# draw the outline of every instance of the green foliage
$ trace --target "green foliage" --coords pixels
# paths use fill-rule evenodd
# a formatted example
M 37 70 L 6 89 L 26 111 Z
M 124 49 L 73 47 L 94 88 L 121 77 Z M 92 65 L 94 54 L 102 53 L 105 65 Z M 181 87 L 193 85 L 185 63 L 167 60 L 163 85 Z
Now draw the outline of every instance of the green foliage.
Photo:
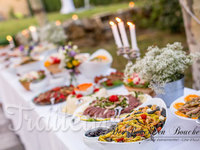
M 127 2 L 132 1 L 130 0 L 90 0 L 90 4 L 94 6 L 102 5 L 106 5 L 114 3 Z M 74 3 L 77 8 L 85 6 L 84 5 L 84 0 L 74 0 Z
M 47 12 L 50 12 L 59 11 L 61 7 L 61 1 L 59 0 L 42 0 L 44 7 Z
M 183 28 L 183 22 L 181 10 L 178 0 L 153 0 L 152 9 L 151 20 L 152 22 L 156 22 L 156 26 L 161 29 L 169 29 L 173 32 L 180 32 Z
M 74 2 L 75 7 L 78 8 L 85 6 L 84 5 L 84 0 L 73 0 Z
M 172 32 L 179 32 L 183 31 L 183 22 L 181 10 L 178 0 L 150 0 L 152 1 L 146 0 L 141 0 L 145 3 L 144 4 L 142 8 L 144 10 L 134 16 L 134 21 L 138 21 L 138 25 L 141 27 L 145 28 L 150 27 L 155 27 L 159 29 L 166 29 L 171 31 Z

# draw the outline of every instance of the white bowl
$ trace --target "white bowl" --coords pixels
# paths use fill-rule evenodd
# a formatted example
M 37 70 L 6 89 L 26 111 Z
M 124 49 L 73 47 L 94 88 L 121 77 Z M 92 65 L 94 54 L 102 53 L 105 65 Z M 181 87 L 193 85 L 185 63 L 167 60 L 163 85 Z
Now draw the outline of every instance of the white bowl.
M 92 149 L 99 150 L 111 150 L 109 149 L 118 150 L 134 149 L 139 150 L 154 150 L 155 148 L 155 143 L 149 139 L 144 140 L 142 141 L 132 142 L 124 143 L 110 142 L 106 142 L 98 141 L 98 138 L 86 137 L 84 133 L 83 137 L 85 144 Z M 167 108 L 165 103 L 162 99 L 158 98 L 153 98 L 148 101 L 144 103 L 137 108 L 138 110 L 141 106 L 142 107 L 149 105 L 154 105 L 154 104 L 162 108 L 165 108 L 166 112 L 166 116 L 167 114 Z M 162 129 L 163 131 L 165 124 Z M 156 137 L 157 135 L 153 136 Z M 166 120 L 167 122 L 167 119 Z
M 102 49 L 99 49 L 101 50 L 97 50 L 96 52 L 91 55 L 89 60 L 82 63 L 79 67 L 80 72 L 85 76 L 89 78 L 94 78 L 96 76 L 104 75 L 104 73 L 108 71 L 111 66 L 113 59 L 110 53 L 109 54 L 106 50 Z M 97 62 L 89 61 L 92 59 L 97 56 L 99 55 L 103 55 L 107 57 L 108 58 L 108 62 Z
M 22 66 L 18 66 L 14 69 L 16 69 L 16 73 L 19 74 L 23 74 L 27 72 L 29 72 L 33 70 L 37 70 L 42 69 L 42 62 L 41 61 L 37 61 L 32 63 L 21 65 Z
M 46 76 L 44 79 L 38 82 L 31 82 L 30 85 L 30 90 L 36 92 L 34 91 L 38 91 L 42 89 L 46 88 L 49 82 L 49 78 Z

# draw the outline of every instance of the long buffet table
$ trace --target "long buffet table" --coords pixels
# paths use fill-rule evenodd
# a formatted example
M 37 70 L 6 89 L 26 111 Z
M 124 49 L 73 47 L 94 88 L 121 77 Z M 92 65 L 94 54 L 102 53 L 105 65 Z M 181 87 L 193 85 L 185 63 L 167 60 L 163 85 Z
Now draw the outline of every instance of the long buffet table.
M 17 76 L 5 70 L 0 70 L 0 95 L 2 99 L 3 106 L 7 117 L 12 120 L 15 131 L 20 137 L 26 149 L 27 150 L 68 150 L 66 149 L 74 150 L 78 150 L 83 149 L 88 150 L 89 148 L 84 144 L 83 139 L 84 129 L 81 129 L 77 126 L 72 126 L 71 122 L 71 118 L 67 118 L 59 113 L 62 104 L 58 104 L 54 106 L 54 110 L 52 113 L 50 110 L 50 106 L 36 106 L 31 100 L 40 92 L 29 92 L 25 91 L 18 81 Z M 167 121 L 165 127 L 165 135 L 159 135 L 161 141 L 156 141 L 152 144 L 156 144 L 157 150 L 183 150 L 190 149 L 197 150 L 200 146 L 200 126 L 194 122 L 182 120 L 172 115 L 168 109 L 168 116 Z M 180 136 L 181 131 L 177 136 L 174 131 L 185 130 L 189 130 L 193 131 L 194 129 L 199 131 L 198 135 L 186 135 L 184 134 Z M 113 94 L 118 93 L 127 93 L 126 89 L 122 86 L 112 90 L 108 91 Z M 185 95 L 193 93 L 195 91 L 191 89 L 185 88 Z M 52 130 L 42 130 L 45 129 L 49 128 Z M 191 137 L 188 142 L 187 137 Z M 58 110 L 58 114 L 54 111 Z

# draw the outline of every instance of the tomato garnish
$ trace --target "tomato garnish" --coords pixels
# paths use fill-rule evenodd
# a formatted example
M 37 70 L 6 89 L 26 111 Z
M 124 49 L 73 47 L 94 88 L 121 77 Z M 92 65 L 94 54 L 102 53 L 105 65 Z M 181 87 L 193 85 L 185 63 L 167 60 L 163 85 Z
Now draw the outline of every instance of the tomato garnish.
M 54 91 L 58 91 L 62 88 L 59 87 L 57 87 L 52 90 Z
M 162 128 L 160 127 L 158 127 L 157 129 L 158 133 Z
M 76 92 L 74 91 L 73 90 L 72 95 L 76 95 Z
M 123 137 L 116 140 L 118 142 L 123 142 L 124 140 L 124 138 Z
M 114 102 L 118 101 L 118 96 L 117 95 L 113 95 L 109 97 L 109 101 Z
M 141 118 L 145 120 L 146 120 L 147 116 L 146 114 L 141 114 Z
M 80 98 L 84 96 L 82 94 L 78 94 L 76 97 L 76 98 Z
M 65 96 L 62 94 L 60 94 L 60 99 L 65 99 Z
M 95 88 L 97 89 L 94 89 L 94 93 L 98 92 L 99 90 L 99 88 Z

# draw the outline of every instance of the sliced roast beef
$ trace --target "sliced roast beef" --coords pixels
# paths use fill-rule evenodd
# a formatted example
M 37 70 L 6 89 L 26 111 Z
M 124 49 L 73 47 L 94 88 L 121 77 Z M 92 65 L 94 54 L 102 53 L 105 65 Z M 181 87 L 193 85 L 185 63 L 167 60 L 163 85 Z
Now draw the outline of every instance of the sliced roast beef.
M 83 115 L 86 115 L 90 117 L 103 118 L 109 118 L 114 117 L 115 113 L 115 110 L 112 108 L 106 108 L 98 106 L 95 106 L 98 100 L 94 100 L 96 101 L 93 101 L 90 105 L 83 113 Z M 137 98 L 131 95 L 126 95 L 128 96 L 122 96 L 127 98 L 127 103 L 128 105 L 124 108 L 123 109 L 121 112 L 121 114 L 125 113 L 129 113 L 132 112 L 134 108 L 138 107 L 141 103 Z M 116 105 L 116 108 L 120 103 L 118 100 L 115 105 Z

